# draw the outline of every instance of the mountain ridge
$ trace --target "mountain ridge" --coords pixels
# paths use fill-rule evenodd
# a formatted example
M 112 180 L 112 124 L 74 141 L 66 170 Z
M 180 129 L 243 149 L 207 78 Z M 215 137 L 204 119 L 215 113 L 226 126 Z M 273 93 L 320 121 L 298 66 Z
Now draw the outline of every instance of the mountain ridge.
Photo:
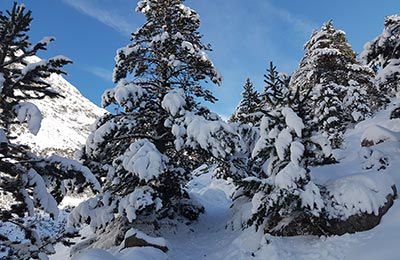
M 27 145 L 31 148 L 33 152 L 38 153 L 44 156 L 48 156 L 54 153 L 65 157 L 73 158 L 73 154 L 85 144 L 87 136 L 89 135 L 91 126 L 100 116 L 108 111 L 99 107 L 82 95 L 78 89 L 60 75 L 52 74 L 49 78 L 45 79 L 55 91 L 62 95 L 64 98 L 51 98 L 47 97 L 39 100 L 28 100 L 37 106 L 43 115 L 43 119 L 41 123 L 41 127 L 37 135 L 31 134 L 25 124 L 20 124 L 13 126 L 12 132 L 17 136 L 16 142 Z M 29 62 L 37 62 L 38 57 L 30 57 Z

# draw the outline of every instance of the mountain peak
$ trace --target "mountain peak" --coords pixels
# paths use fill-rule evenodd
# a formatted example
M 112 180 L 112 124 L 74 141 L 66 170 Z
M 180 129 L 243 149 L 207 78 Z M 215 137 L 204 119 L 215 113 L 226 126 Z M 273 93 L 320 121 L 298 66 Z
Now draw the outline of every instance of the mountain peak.
M 50 84 L 52 88 L 65 98 L 45 98 L 41 100 L 29 100 L 39 108 L 43 115 L 43 119 L 40 130 L 37 135 L 31 134 L 25 125 L 19 125 L 14 128 L 14 133 L 18 136 L 16 140 L 22 144 L 30 145 L 32 151 L 44 155 L 49 155 L 55 153 L 63 156 L 72 157 L 74 152 L 79 149 L 85 143 L 86 139 L 90 132 L 90 127 L 95 121 L 99 117 L 108 111 L 97 106 L 82 95 L 79 90 L 61 76 L 53 73 L 46 81 Z

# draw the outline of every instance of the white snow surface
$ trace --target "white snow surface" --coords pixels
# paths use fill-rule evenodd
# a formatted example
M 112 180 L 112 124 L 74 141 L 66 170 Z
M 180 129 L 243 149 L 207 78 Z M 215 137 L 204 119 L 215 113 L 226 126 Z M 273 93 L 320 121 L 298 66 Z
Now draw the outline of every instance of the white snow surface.
M 161 208 L 162 205 L 159 198 L 153 199 L 155 191 L 152 188 L 147 186 L 137 187 L 134 191 L 123 198 L 120 201 L 118 209 L 118 214 L 122 215 L 126 214 L 127 218 L 131 222 L 136 219 L 136 210 L 140 210 L 150 205 L 155 204 L 157 210 Z
M 384 205 L 387 202 L 386 195 L 393 193 L 391 188 L 394 184 L 392 178 L 385 173 L 378 173 L 374 171 L 352 175 L 343 177 L 333 181 L 328 182 L 327 186 L 327 190 L 337 204 L 333 207 L 328 207 L 327 209 L 330 213 L 330 215 L 335 216 L 339 218 L 346 219 L 351 216 L 360 213 L 365 213 L 378 215 L 380 207 Z
M 277 154 L 280 160 L 285 160 L 286 150 L 290 145 L 293 140 L 293 139 L 290 128 L 288 127 L 281 131 L 275 141 L 275 146 Z
M 118 82 L 116 87 L 107 90 L 103 93 L 102 98 L 102 106 L 104 107 L 112 103 L 109 99 L 112 98 L 120 105 L 123 106 L 127 105 L 128 106 L 134 106 L 138 104 L 140 100 L 146 93 L 145 89 L 140 86 L 133 83 L 127 82 L 126 80 L 122 80 Z
M 140 247 L 138 248 L 131 248 L 125 249 L 119 252 L 115 256 L 104 250 L 100 249 L 91 249 L 85 252 L 79 254 L 71 258 L 71 260 L 167 260 L 166 255 L 159 250 L 154 248 L 148 247 Z
M 34 216 L 33 208 L 33 204 L 37 204 L 46 212 L 53 215 L 54 217 L 58 217 L 58 208 L 57 203 L 53 196 L 47 191 L 45 183 L 43 179 L 34 169 L 30 169 L 25 176 L 22 177 L 23 181 L 32 188 L 32 197 L 28 195 L 26 191 L 23 192 L 24 196 L 24 201 L 28 206 L 29 212 L 28 210 L 29 215 Z
M 297 260 L 322 259 L 339 260 L 346 259 L 350 260 L 361 259 L 372 260 L 376 259 L 395 260 L 399 259 L 400 251 L 398 244 L 400 240 L 400 205 L 397 199 L 378 226 L 368 231 L 329 237 L 304 236 L 290 237 L 275 237 L 263 234 L 262 230 L 257 231 L 253 228 L 243 229 L 237 226 L 239 219 L 247 219 L 252 207 L 250 200 L 248 204 L 248 211 L 237 212 L 234 216 L 230 197 L 234 190 L 229 180 L 220 180 L 212 178 L 212 168 L 209 172 L 203 173 L 199 171 L 195 178 L 190 182 L 187 189 L 192 196 L 204 205 L 206 211 L 200 218 L 198 222 L 188 226 L 184 225 L 162 232 L 169 250 L 166 255 L 159 250 L 149 247 L 125 249 L 121 251 L 118 247 L 110 249 L 106 252 L 98 249 L 93 249 L 72 259 L 77 260 L 117 260 L 138 259 L 163 260 L 167 259 L 178 260 L 195 260 L 199 259 L 216 260 L 229 260 L 233 259 L 242 260 L 252 259 L 257 260 Z M 340 163 L 326 166 L 311 168 L 312 181 L 310 185 L 316 184 L 329 183 L 328 188 L 335 191 L 336 195 L 352 195 L 353 202 L 360 198 L 366 211 L 374 212 L 375 206 L 383 202 L 381 195 L 388 194 L 390 186 L 393 182 L 400 188 L 400 175 L 398 171 L 400 167 L 400 145 L 398 141 L 388 140 L 370 148 L 378 149 L 387 155 L 389 159 L 389 167 L 379 172 L 372 170 L 362 172 L 362 160 L 360 160 L 361 137 L 369 126 L 378 125 L 395 132 L 400 131 L 400 119 L 389 120 L 390 111 L 400 104 L 400 99 L 395 101 L 385 111 L 381 111 L 371 119 L 364 120 L 345 134 L 346 148 L 333 151 Z M 315 203 L 322 207 L 322 202 L 314 199 L 319 197 L 312 194 L 302 194 L 302 202 L 310 205 Z M 69 259 L 68 250 L 58 248 L 57 254 L 50 257 L 50 259 Z M 372 198 L 361 193 L 371 189 L 377 192 Z M 307 190 L 317 193 L 319 188 L 315 186 Z
M 275 180 L 275 185 L 279 187 L 280 188 L 286 189 L 293 188 L 297 188 L 296 182 L 301 179 L 305 179 L 306 175 L 306 170 L 302 167 L 292 162 L 290 162 L 276 175 Z

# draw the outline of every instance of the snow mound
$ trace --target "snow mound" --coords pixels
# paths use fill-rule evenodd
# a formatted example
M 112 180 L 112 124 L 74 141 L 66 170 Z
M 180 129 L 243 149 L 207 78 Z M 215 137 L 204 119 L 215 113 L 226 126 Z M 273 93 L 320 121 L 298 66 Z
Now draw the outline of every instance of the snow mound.
M 121 260 L 115 257 L 111 254 L 104 250 L 98 249 L 91 249 L 84 252 L 74 256 L 71 260 Z
M 133 260 L 131 259 L 138 260 L 167 260 L 167 256 L 161 251 L 157 249 L 146 247 L 139 247 L 133 248 L 125 249 L 115 255 L 115 256 L 108 252 L 104 250 L 100 249 L 91 249 L 79 254 L 75 255 L 71 260 Z
M 378 125 L 374 125 L 370 126 L 366 129 L 361 137 L 361 141 L 366 144 L 366 143 L 373 144 L 377 144 L 386 141 L 400 141 L 400 132 L 398 132 L 392 131 L 382 126 Z
M 374 171 L 365 173 L 357 174 L 347 176 L 328 182 L 326 186 L 327 192 L 332 199 L 334 205 L 327 205 L 327 209 L 331 216 L 335 216 L 344 220 L 353 215 L 357 215 L 363 213 L 378 215 L 380 208 L 384 206 L 387 201 L 387 196 L 394 193 L 392 188 L 395 184 L 391 177 L 384 173 L 377 173 Z

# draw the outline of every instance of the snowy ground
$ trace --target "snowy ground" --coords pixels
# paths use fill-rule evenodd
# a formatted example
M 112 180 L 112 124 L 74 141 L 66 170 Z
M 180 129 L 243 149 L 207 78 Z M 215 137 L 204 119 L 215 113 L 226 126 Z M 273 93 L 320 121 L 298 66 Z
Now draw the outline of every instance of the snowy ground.
M 252 229 L 240 230 L 233 230 L 229 223 L 232 218 L 231 200 L 230 195 L 234 188 L 224 181 L 212 179 L 208 173 L 195 177 L 188 187 L 192 195 L 198 199 L 206 208 L 206 212 L 194 225 L 182 227 L 180 231 L 168 233 L 164 236 L 170 249 L 167 256 L 157 249 L 150 248 L 126 249 L 120 252 L 115 248 L 108 253 L 101 250 L 94 250 L 72 259 L 77 260 L 123 260 L 127 259 L 148 260 L 159 260 L 163 259 L 180 260 L 193 260 L 206 259 L 210 260 L 247 259 L 334 259 L 374 259 L 391 260 L 400 259 L 400 205 L 398 199 L 383 218 L 381 224 L 372 230 L 353 234 L 347 234 L 342 236 L 326 237 L 303 236 L 287 238 L 264 235 Z M 400 120 L 389 120 L 389 111 L 394 107 L 390 107 L 387 111 L 382 111 L 372 119 L 364 121 L 348 132 L 346 136 L 347 148 L 336 153 L 341 159 L 341 163 L 337 165 L 326 166 L 312 169 L 312 175 L 315 181 L 321 183 L 354 173 L 363 172 L 363 164 L 360 158 L 361 152 L 361 139 L 366 130 L 373 125 L 379 125 L 395 132 L 400 132 Z M 378 150 L 388 158 L 389 166 L 384 170 L 376 173 L 384 172 L 392 177 L 398 188 L 400 188 L 400 141 L 391 139 L 372 148 Z M 57 254 L 50 259 L 68 259 L 68 251 L 60 247 Z

